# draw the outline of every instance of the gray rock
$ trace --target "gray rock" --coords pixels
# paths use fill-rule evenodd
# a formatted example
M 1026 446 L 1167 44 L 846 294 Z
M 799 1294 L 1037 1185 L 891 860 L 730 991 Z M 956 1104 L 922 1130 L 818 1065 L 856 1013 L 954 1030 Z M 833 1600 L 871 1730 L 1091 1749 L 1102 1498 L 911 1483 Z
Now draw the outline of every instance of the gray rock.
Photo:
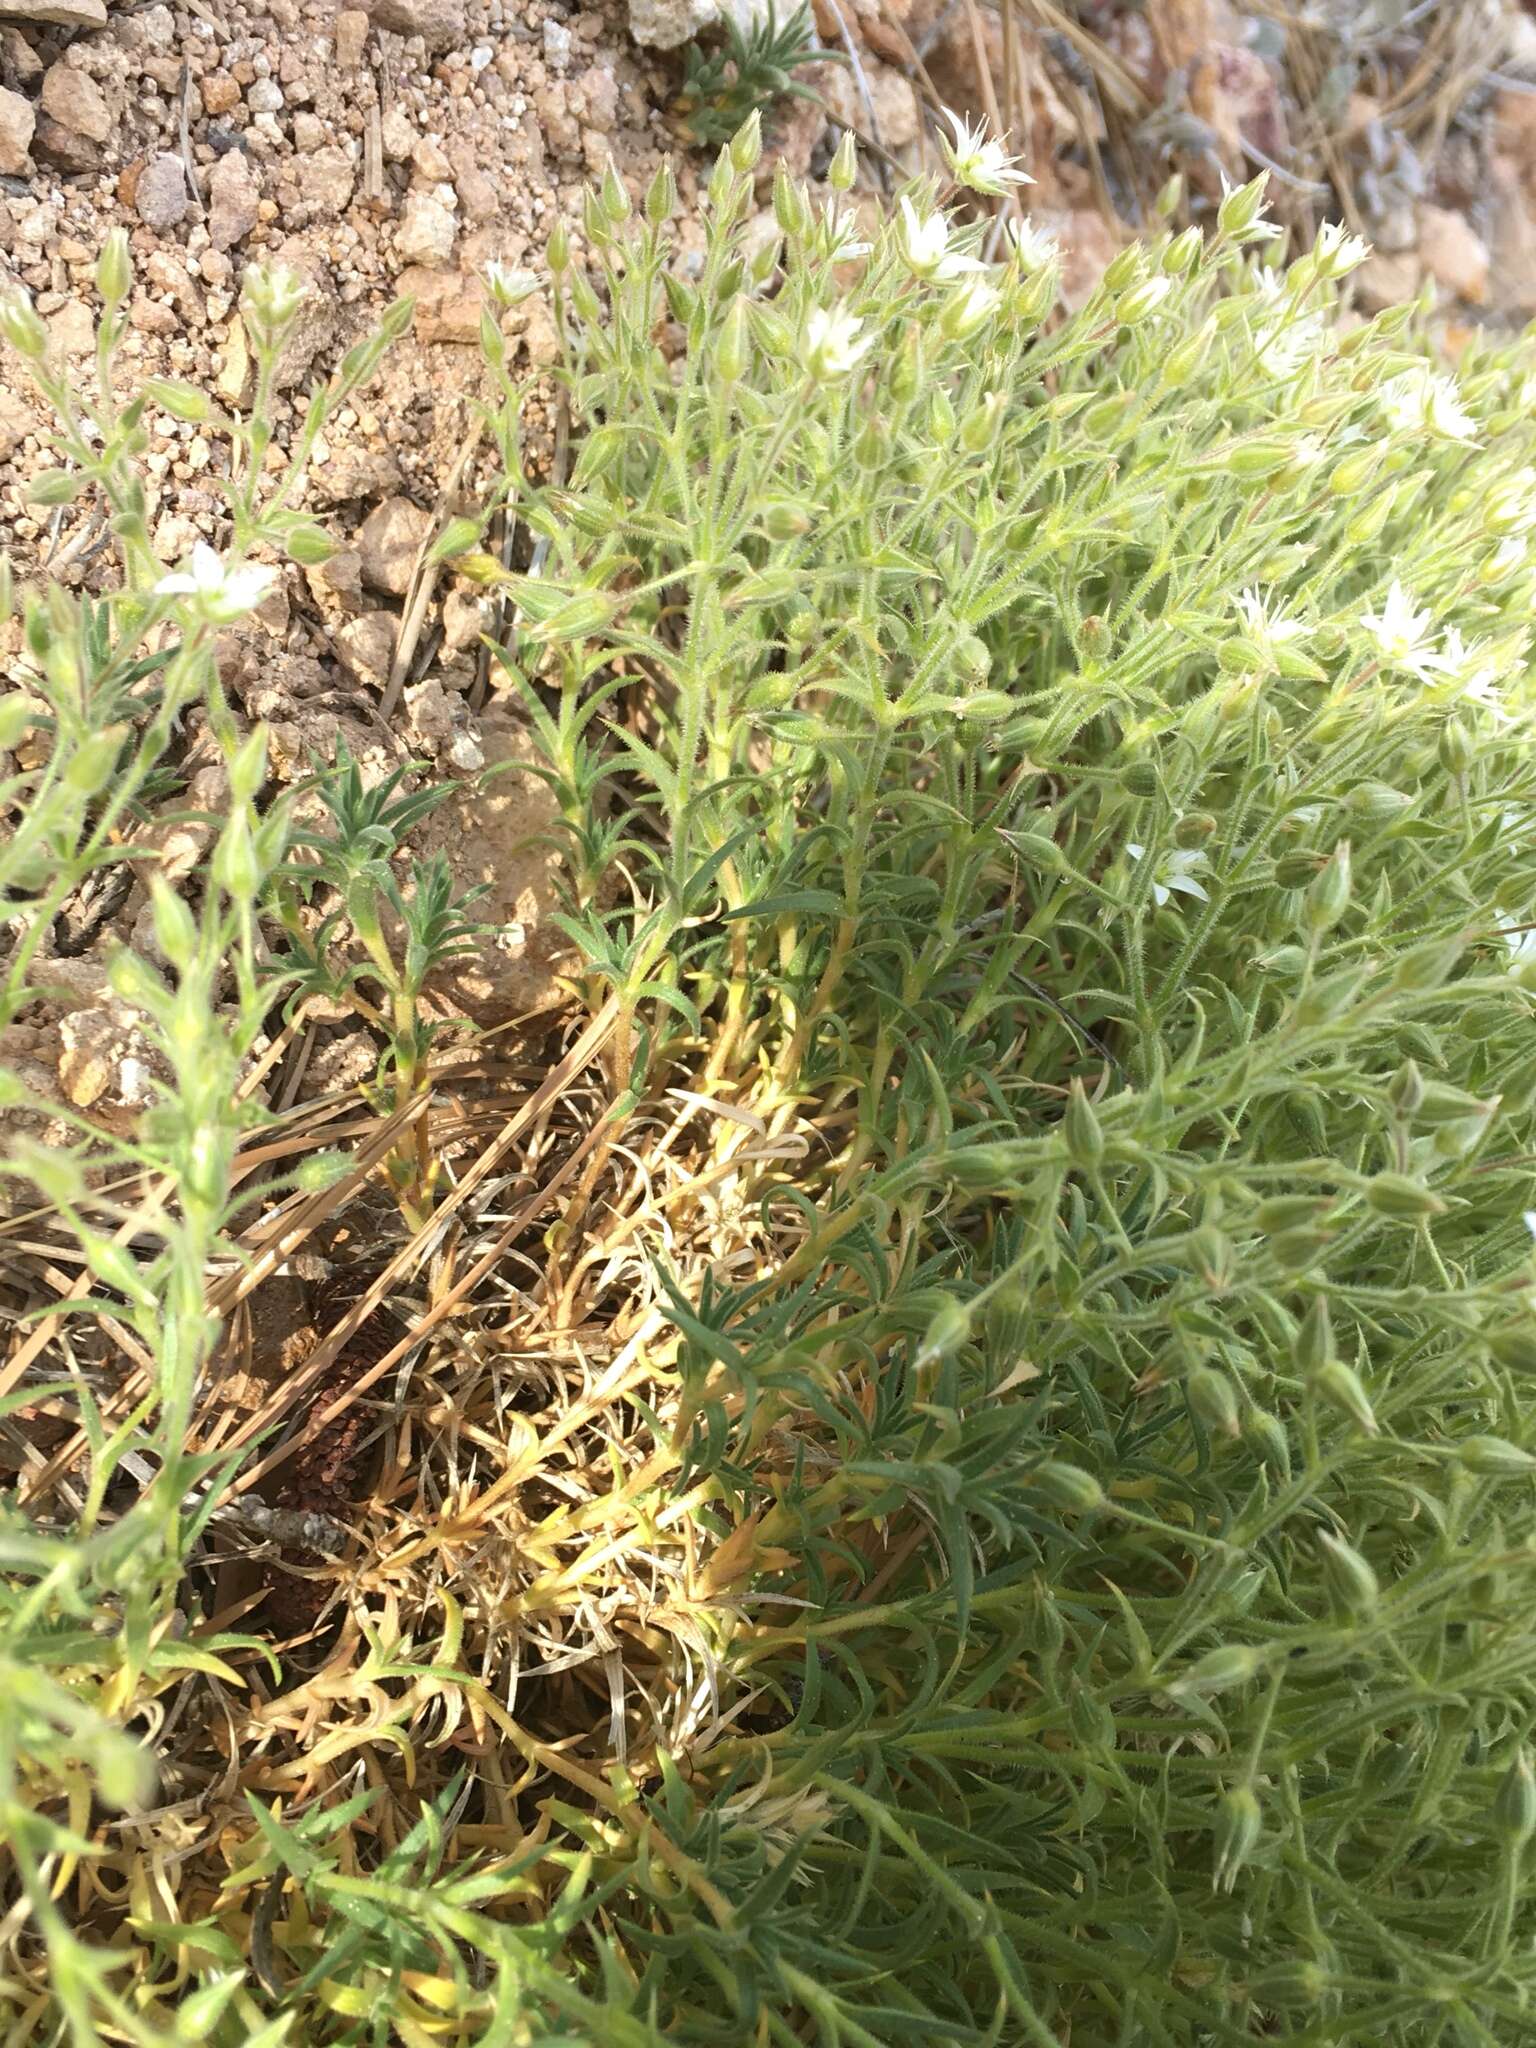
M 402 258 L 406 263 L 430 266 L 446 263 L 452 254 L 457 226 L 454 214 L 442 203 L 428 193 L 412 192 L 407 199 L 397 234 L 397 247 Z
M 175 153 L 163 152 L 151 158 L 140 174 L 135 194 L 136 211 L 145 225 L 158 232 L 171 229 L 180 223 L 188 211 L 190 201 L 183 163 Z

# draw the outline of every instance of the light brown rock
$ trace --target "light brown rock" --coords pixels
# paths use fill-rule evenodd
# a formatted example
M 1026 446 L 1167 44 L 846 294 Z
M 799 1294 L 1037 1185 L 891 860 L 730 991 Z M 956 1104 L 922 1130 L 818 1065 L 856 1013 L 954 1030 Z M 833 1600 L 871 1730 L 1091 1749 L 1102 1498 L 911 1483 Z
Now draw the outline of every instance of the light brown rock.
M 81 301 L 71 299 L 50 317 L 47 324 L 52 348 L 67 357 L 86 357 L 93 352 L 95 344 L 95 327 L 90 308 Z
M 1418 290 L 1422 272 L 1417 252 L 1410 250 L 1397 252 L 1376 251 L 1361 265 L 1354 278 L 1355 297 L 1362 309 L 1372 314 L 1405 302 Z
M 362 61 L 369 28 L 369 17 L 363 9 L 348 7 L 337 12 L 334 27 L 334 56 L 339 68 L 346 71 L 356 70 Z
M 398 286 L 402 295 L 415 299 L 414 334 L 423 343 L 476 344 L 479 337 L 481 311 L 485 303 L 485 294 L 476 280 L 457 271 L 413 266 L 401 273 Z
M 66 130 L 97 144 L 105 143 L 112 133 L 113 119 L 106 98 L 97 82 L 85 72 L 62 59 L 48 68 L 40 91 L 43 111 Z
M 19 94 L 0 87 L 0 174 L 21 175 L 30 169 L 30 148 L 36 126 L 36 114 L 29 101 Z
M 432 526 L 432 515 L 406 498 L 394 495 L 377 506 L 364 522 L 356 538 L 363 582 L 370 588 L 396 597 L 405 595 L 421 547 Z
M 37 25 L 48 25 L 85 29 L 100 29 L 106 26 L 105 0 L 0 0 L 0 21 Z
M 295 165 L 295 173 L 302 201 L 319 211 L 335 215 L 342 213 L 351 201 L 356 179 L 356 164 L 345 148 L 338 146 L 318 147 Z
M 261 192 L 259 180 L 246 153 L 241 150 L 231 150 L 216 161 L 208 178 L 208 234 L 214 250 L 226 251 L 243 240 L 257 223 Z
M 429 266 L 446 263 L 452 255 L 457 225 L 454 215 L 447 206 L 429 193 L 413 192 L 407 198 L 397 235 L 399 253 L 406 263 Z
M 229 113 L 240 103 L 241 93 L 239 85 L 233 78 L 221 73 L 212 73 L 204 77 L 200 85 L 200 89 L 205 112 L 213 117 Z
M 1487 297 L 1490 263 L 1489 248 L 1461 214 L 1445 208 L 1421 205 L 1418 218 L 1418 251 L 1425 270 L 1446 293 L 1474 304 L 1482 304 Z
M 337 649 L 343 664 L 356 680 L 371 686 L 381 686 L 388 676 L 393 656 L 398 622 L 392 612 L 374 609 L 347 621 L 337 636 Z
M 430 51 L 442 50 L 463 42 L 467 33 L 465 0 L 372 0 L 371 17 L 376 25 L 407 38 L 419 36 Z

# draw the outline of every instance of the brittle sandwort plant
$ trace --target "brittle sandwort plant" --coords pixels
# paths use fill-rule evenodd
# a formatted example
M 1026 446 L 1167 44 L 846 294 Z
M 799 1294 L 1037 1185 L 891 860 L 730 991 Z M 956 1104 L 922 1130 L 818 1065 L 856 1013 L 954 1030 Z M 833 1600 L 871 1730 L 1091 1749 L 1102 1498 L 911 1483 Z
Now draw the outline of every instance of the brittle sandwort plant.
M 549 251 L 576 456 L 569 480 L 541 486 L 517 466 L 520 399 L 493 316 L 484 331 L 505 492 L 543 544 L 538 573 L 511 577 L 459 531 L 460 567 L 511 597 L 504 686 L 523 695 L 572 844 L 566 928 L 583 949 L 582 1002 L 617 1027 L 585 1178 L 536 1216 L 560 1244 L 555 1278 L 517 1241 L 517 1298 L 496 1327 L 515 1392 L 466 1412 L 470 1383 L 411 1418 L 416 1505 L 354 1568 L 348 1657 L 278 1693 L 257 1645 L 229 1641 L 181 1675 L 181 1725 L 206 1708 L 208 1764 L 169 1814 L 152 1809 L 124 1733 L 154 1655 L 204 1655 L 185 1578 L 116 1562 L 135 1508 L 86 1492 L 81 1533 L 8 1525 L 6 1655 L 55 1686 L 48 1712 L 0 1695 L 15 1866 L 3 1996 L 73 2039 L 845 2044 L 1507 2043 L 1529 2031 L 1533 1992 L 1536 1451 L 1533 1447 L 1536 885 L 1528 632 L 1536 586 L 1536 371 L 1526 345 L 1472 344 L 1453 377 L 1417 340 L 1414 307 L 1350 324 L 1338 299 L 1364 249 L 1336 231 L 1282 269 L 1254 185 L 1227 197 L 1214 238 L 1161 236 L 1118 256 L 1084 307 L 1063 317 L 1049 244 L 1024 230 L 991 262 L 951 186 L 1004 191 L 1014 170 L 996 141 L 958 125 L 945 186 L 917 180 L 872 229 L 854 225 L 845 150 L 825 202 L 780 174 L 771 245 L 752 221 L 753 123 L 710 178 L 701 264 L 675 265 L 666 176 L 635 206 L 615 174 L 587 204 L 588 276 L 558 228 Z M 173 1299 L 195 1336 L 197 1239 L 102 1275 L 116 1314 Z M 150 1410 L 137 1423 L 173 1476 L 150 1487 L 174 1559 L 226 1476 L 177 1470 Z M 251 864 L 225 855 L 191 950 L 241 944 Z M 68 1857 L 118 1878 L 129 1910 L 59 1875 Z M 269 1793 L 236 1801 L 222 1742 Z M 130 1804 L 126 1837 L 81 1795 Z M 95 1215 L 59 1183 L 87 1246 Z

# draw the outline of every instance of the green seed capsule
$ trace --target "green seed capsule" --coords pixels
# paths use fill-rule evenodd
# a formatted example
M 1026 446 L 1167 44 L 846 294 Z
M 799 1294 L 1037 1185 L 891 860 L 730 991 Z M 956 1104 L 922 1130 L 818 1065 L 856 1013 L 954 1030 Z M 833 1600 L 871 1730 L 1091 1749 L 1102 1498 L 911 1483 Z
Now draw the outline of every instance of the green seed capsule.
M 1382 1172 L 1372 1177 L 1364 1189 L 1365 1202 L 1376 1214 L 1396 1220 L 1417 1221 L 1446 1213 L 1447 1204 L 1430 1190 L 1407 1176 L 1393 1172 Z
M 1185 1382 L 1186 1396 L 1192 1411 L 1207 1428 L 1234 1438 L 1239 1434 L 1239 1413 L 1237 1399 L 1229 1376 L 1212 1368 L 1203 1366 L 1192 1370 Z
M 1525 1477 L 1536 1471 L 1536 1457 L 1516 1445 L 1498 1437 L 1482 1435 L 1464 1439 L 1457 1447 L 1457 1459 L 1464 1469 L 1480 1475 L 1494 1477 Z

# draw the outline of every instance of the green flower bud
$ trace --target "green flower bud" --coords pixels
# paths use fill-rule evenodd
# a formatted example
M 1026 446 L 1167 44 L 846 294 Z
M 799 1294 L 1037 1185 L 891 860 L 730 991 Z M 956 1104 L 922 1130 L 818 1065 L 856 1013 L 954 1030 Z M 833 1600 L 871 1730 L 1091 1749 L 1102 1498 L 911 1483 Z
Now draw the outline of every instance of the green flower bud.
M 1363 1191 L 1367 1206 L 1376 1214 L 1396 1220 L 1417 1221 L 1446 1213 L 1447 1204 L 1422 1184 L 1405 1175 L 1389 1171 L 1376 1174 L 1367 1182 Z
M 1101 282 L 1104 289 L 1111 293 L 1121 292 L 1132 286 L 1141 278 L 1144 264 L 1144 254 L 1140 244 L 1132 243 L 1118 251 L 1102 272 Z
M 1373 1612 L 1378 1603 L 1380 1591 L 1376 1574 L 1364 1557 L 1349 1544 L 1328 1531 L 1320 1531 L 1319 1539 L 1324 1580 L 1336 1607 L 1346 1616 L 1364 1618 Z
M 126 229 L 118 225 L 110 231 L 104 243 L 97 263 L 96 284 L 103 301 L 110 307 L 114 307 L 127 297 L 132 287 L 133 274 L 130 248 Z
M 1098 1164 L 1104 1154 L 1105 1142 L 1099 1121 L 1080 1080 L 1073 1080 L 1062 1124 L 1063 1135 L 1069 1157 L 1074 1165 L 1083 1168 L 1090 1168 Z
M 1051 1503 L 1065 1512 L 1077 1514 L 1087 1513 L 1104 1506 L 1104 1495 L 1098 1481 L 1081 1467 L 1065 1461 L 1047 1460 L 1028 1474 L 1030 1483 L 1046 1496 Z
M 1387 1098 L 1395 1113 L 1401 1118 L 1411 1119 L 1424 1101 L 1424 1084 L 1422 1075 L 1415 1061 L 1410 1058 L 1395 1073 L 1387 1088 Z
M 852 132 L 845 129 L 827 172 L 827 182 L 834 191 L 845 192 L 851 189 L 856 180 L 858 169 L 857 145 Z
M 1243 1435 L 1258 1460 L 1288 1478 L 1291 1470 L 1290 1442 L 1286 1430 L 1276 1417 L 1264 1411 L 1252 1410 L 1244 1420 Z
M 599 197 L 603 212 L 608 222 L 616 226 L 627 219 L 631 211 L 631 202 L 628 192 L 613 160 L 610 155 L 601 183 Z
M 47 331 L 28 298 L 18 287 L 0 294 L 0 338 L 28 360 L 40 364 L 47 359 Z
M 1330 489 L 1335 496 L 1354 496 L 1368 480 L 1377 463 L 1378 453 L 1374 448 L 1351 453 L 1338 462 L 1330 473 L 1328 481 Z
M 644 201 L 644 216 L 649 225 L 660 227 L 668 220 L 676 209 L 678 198 L 676 182 L 670 157 L 660 164 L 647 189 Z
M 1212 1888 L 1231 1893 L 1242 1868 L 1250 1861 L 1262 1835 L 1262 1815 L 1257 1798 L 1248 1785 L 1231 1788 L 1224 1796 L 1219 1809 L 1215 1832 L 1216 1854 Z
M 1494 1800 L 1493 1819 L 1495 1832 L 1515 1849 L 1523 1848 L 1536 1830 L 1536 1778 L 1525 1750 L 1517 1750 L 1500 1784 Z
M 1303 926 L 1313 937 L 1321 937 L 1338 923 L 1348 906 L 1351 892 L 1351 855 L 1349 841 L 1340 841 L 1327 864 L 1309 886 L 1303 909 Z
M 1328 1360 L 1313 1376 L 1311 1383 L 1318 1396 L 1367 1434 L 1377 1434 L 1378 1426 L 1373 1409 L 1358 1376 L 1350 1366 L 1337 1358 Z
M 1450 717 L 1442 728 L 1437 744 L 1437 756 L 1441 765 L 1449 775 L 1460 778 L 1466 774 L 1474 758 L 1474 746 L 1472 736 L 1466 724 L 1460 718 Z
M 570 264 L 570 237 L 563 220 L 557 220 L 546 245 L 546 262 L 551 273 L 557 276 L 566 271 Z
M 751 339 L 747 321 L 747 310 L 744 298 L 739 295 L 732 300 L 721 324 L 714 346 L 712 362 L 715 373 L 721 383 L 728 386 L 739 381 L 751 361 Z
M 727 145 L 733 169 L 744 175 L 754 170 L 762 154 L 762 124 L 760 110 L 754 107 Z
M 1263 210 L 1268 178 L 1268 172 L 1261 172 L 1256 178 L 1226 195 L 1218 211 L 1218 226 L 1220 233 L 1239 242 L 1248 239 Z
M 1204 248 L 1204 238 L 1198 227 L 1190 226 L 1172 240 L 1163 253 L 1162 268 L 1170 276 L 1185 276 L 1197 265 Z
M 1161 782 L 1157 768 L 1152 761 L 1144 758 L 1129 762 L 1121 771 L 1120 779 L 1123 788 L 1131 795 L 1144 799 L 1156 796 L 1160 790 Z
M 1481 1435 L 1462 1440 L 1455 1449 L 1458 1462 L 1468 1471 L 1484 1476 L 1500 1478 L 1526 1477 L 1536 1470 L 1536 1457 L 1518 1446 L 1498 1437 Z
M 1259 1648 L 1243 1645 L 1226 1645 L 1208 1652 L 1187 1669 L 1168 1689 L 1172 1693 L 1202 1697 L 1248 1684 L 1264 1670 L 1266 1656 Z
M 1168 296 L 1172 288 L 1171 280 L 1163 276 L 1148 277 L 1126 292 L 1115 307 L 1115 318 L 1123 329 L 1133 329 L 1149 317 Z
M 1187 1400 L 1192 1411 L 1207 1428 L 1233 1438 L 1239 1434 L 1239 1413 L 1237 1400 L 1229 1375 L 1202 1365 L 1194 1369 L 1184 1381 Z

